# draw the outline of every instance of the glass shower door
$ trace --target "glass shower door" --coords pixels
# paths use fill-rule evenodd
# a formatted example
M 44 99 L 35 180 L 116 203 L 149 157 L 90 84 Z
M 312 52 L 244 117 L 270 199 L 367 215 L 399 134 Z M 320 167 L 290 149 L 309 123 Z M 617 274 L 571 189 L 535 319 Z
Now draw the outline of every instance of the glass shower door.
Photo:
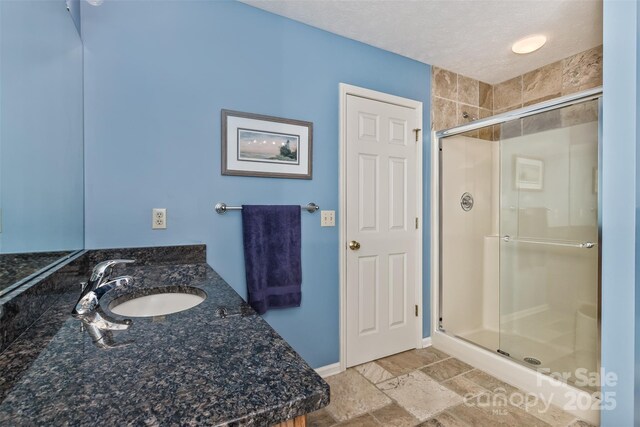
M 524 364 L 554 374 L 561 374 L 579 388 L 591 390 L 595 384 L 581 380 L 598 369 L 598 261 L 599 257 L 598 208 L 598 100 L 592 100 L 501 124 L 500 135 L 499 295 L 500 300 L 499 351 Z

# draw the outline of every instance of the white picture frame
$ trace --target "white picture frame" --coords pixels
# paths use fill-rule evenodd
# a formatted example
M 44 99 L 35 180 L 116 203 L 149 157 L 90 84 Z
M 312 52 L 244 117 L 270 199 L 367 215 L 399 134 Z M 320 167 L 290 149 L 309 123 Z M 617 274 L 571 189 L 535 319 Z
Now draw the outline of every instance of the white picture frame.
M 541 191 L 544 187 L 544 163 L 542 160 L 523 157 L 515 157 L 515 188 L 519 190 L 530 190 Z

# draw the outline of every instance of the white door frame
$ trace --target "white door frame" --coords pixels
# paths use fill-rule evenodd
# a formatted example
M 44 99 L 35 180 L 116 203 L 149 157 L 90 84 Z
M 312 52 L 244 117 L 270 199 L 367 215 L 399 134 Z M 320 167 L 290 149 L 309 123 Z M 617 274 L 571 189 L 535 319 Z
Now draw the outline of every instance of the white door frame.
M 416 187 L 416 216 L 420 219 L 416 257 L 416 265 L 415 302 L 418 306 L 418 312 L 416 328 L 416 348 L 422 348 L 423 344 L 422 332 L 423 318 L 422 296 L 423 274 L 423 236 L 424 228 L 430 225 L 422 223 L 423 189 L 423 139 L 425 133 L 423 127 L 423 106 L 422 102 L 351 85 L 339 83 L 339 109 L 340 113 L 339 124 L 340 133 L 339 142 L 339 206 L 338 210 L 339 226 L 339 281 L 340 321 L 339 325 L 340 343 L 339 365 L 342 372 L 346 369 L 346 285 L 347 243 L 345 214 L 346 210 L 346 106 L 347 96 L 351 95 L 410 108 L 415 110 L 418 115 L 418 128 L 422 130 L 420 134 L 420 140 L 417 144 L 416 172 L 418 179 Z

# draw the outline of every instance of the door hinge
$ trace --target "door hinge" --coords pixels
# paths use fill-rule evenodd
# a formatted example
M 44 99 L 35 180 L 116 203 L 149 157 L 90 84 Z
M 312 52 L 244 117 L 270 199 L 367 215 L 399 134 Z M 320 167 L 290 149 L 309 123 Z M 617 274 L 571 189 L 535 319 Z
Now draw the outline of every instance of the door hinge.
M 415 305 L 415 315 L 417 318 L 419 314 L 419 310 L 418 305 Z
M 415 228 L 418 229 L 419 227 L 419 219 L 417 216 L 415 219 Z
M 418 128 L 414 128 L 416 129 L 413 129 L 413 131 L 415 134 L 415 142 L 419 142 L 419 134 L 421 131 L 422 130 Z

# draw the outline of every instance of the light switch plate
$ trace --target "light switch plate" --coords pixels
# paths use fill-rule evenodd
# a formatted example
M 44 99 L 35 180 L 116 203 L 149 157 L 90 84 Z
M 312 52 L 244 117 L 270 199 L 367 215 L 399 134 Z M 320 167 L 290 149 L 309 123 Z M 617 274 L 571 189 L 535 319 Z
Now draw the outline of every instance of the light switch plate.
M 153 208 L 152 211 L 152 229 L 167 229 L 166 218 L 166 208 Z
M 322 210 L 321 213 L 321 226 L 324 227 L 334 227 L 335 225 L 335 211 L 331 210 Z

